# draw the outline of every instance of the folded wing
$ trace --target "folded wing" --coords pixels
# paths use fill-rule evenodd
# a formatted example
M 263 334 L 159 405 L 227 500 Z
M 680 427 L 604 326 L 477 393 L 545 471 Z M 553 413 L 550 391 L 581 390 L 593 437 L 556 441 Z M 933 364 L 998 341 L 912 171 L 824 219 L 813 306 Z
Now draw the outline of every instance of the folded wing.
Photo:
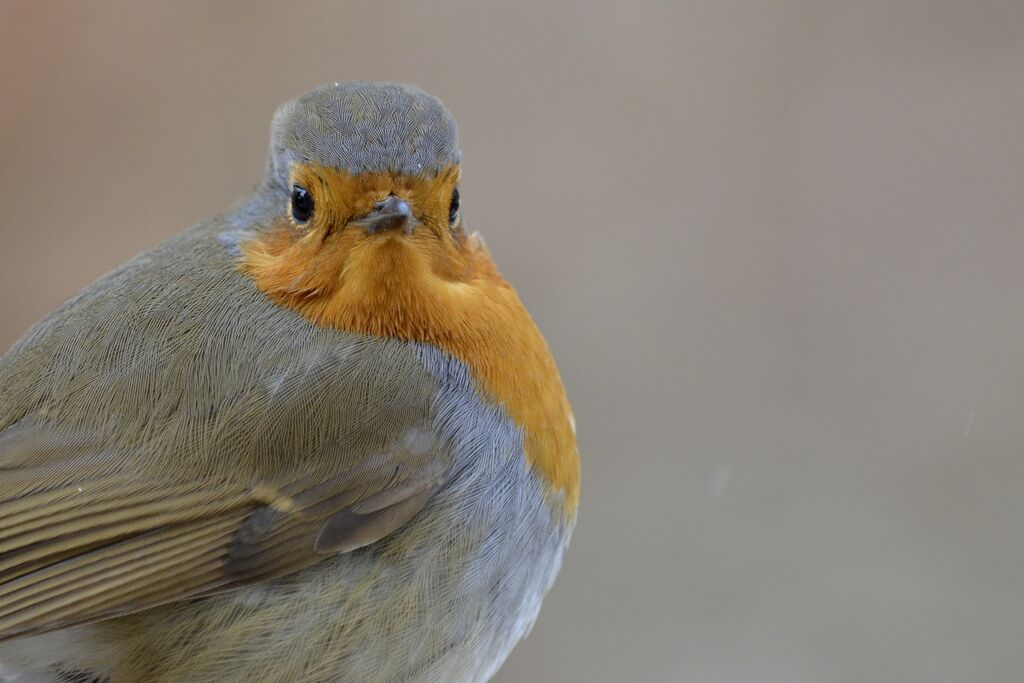
M 32 423 L 21 423 L 0 434 L 0 639 L 42 632 L 141 610 L 152 606 L 227 590 L 292 573 L 333 554 L 347 552 L 387 537 L 419 512 L 445 480 L 448 462 L 434 440 L 426 433 L 392 451 L 373 455 L 337 473 L 303 473 L 293 478 L 255 482 L 152 480 L 134 471 L 109 466 L 122 460 L 90 449 L 87 436 L 78 439 Z M 315 462 L 346 462 L 327 453 Z M 333 444 L 325 448 L 343 449 L 345 444 Z

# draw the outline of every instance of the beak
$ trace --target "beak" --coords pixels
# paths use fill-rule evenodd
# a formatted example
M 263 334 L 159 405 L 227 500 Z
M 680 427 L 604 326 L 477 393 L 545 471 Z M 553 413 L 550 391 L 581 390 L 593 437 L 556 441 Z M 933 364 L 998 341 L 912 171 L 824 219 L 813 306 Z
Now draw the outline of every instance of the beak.
M 373 210 L 366 216 L 354 222 L 355 225 L 360 226 L 369 234 L 373 234 L 391 230 L 401 230 L 411 235 L 414 229 L 414 221 L 409 203 L 393 195 L 375 205 Z

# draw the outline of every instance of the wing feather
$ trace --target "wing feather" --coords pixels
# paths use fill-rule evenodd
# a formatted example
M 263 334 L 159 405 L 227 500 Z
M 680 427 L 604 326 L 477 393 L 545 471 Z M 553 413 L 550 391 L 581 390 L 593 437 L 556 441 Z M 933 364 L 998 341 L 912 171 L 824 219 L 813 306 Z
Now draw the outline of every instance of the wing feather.
M 380 540 L 404 524 L 423 507 L 445 479 L 445 460 L 429 449 L 413 458 L 384 454 L 364 460 L 348 471 L 327 477 L 304 476 L 284 482 L 153 482 L 132 471 L 98 472 L 86 467 L 75 480 L 72 466 L 50 452 L 45 466 L 32 463 L 0 470 L 7 486 L 0 498 L 0 640 L 42 632 L 137 611 L 165 603 L 207 595 L 282 576 L 318 562 L 329 554 L 346 552 Z M 0 444 L 17 449 L 17 442 L 0 434 Z

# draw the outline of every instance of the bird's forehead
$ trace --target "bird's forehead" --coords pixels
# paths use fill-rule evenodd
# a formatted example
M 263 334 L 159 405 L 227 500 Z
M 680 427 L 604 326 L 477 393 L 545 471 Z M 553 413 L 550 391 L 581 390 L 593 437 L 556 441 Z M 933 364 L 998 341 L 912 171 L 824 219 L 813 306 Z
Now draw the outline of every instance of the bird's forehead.
M 356 81 L 326 86 L 312 91 L 280 107 L 274 117 L 271 138 L 271 162 L 268 170 L 280 184 L 286 184 L 291 165 L 297 162 L 336 168 L 347 173 L 392 173 L 412 175 L 435 174 L 461 161 L 456 124 L 453 117 L 438 99 L 416 88 L 404 85 Z

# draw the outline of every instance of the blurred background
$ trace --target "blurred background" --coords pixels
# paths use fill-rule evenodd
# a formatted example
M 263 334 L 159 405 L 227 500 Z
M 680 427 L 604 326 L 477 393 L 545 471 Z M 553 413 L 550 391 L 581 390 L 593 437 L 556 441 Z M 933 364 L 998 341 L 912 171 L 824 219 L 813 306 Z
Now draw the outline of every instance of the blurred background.
M 549 338 L 575 405 L 584 462 L 582 507 L 574 543 L 536 627 L 498 676 L 498 683 L 660 681 L 1020 681 L 1024 673 L 1024 38 L 1024 3 L 1007 2 L 645 2 L 598 5 L 548 2 L 92 3 L 3 2 L 0 6 L 0 345 L 3 349 L 63 300 L 112 267 L 224 208 L 262 175 L 269 120 L 277 104 L 323 82 L 359 78 L 415 83 L 442 98 L 460 121 L 465 161 L 463 200 L 468 225 L 479 230 Z

